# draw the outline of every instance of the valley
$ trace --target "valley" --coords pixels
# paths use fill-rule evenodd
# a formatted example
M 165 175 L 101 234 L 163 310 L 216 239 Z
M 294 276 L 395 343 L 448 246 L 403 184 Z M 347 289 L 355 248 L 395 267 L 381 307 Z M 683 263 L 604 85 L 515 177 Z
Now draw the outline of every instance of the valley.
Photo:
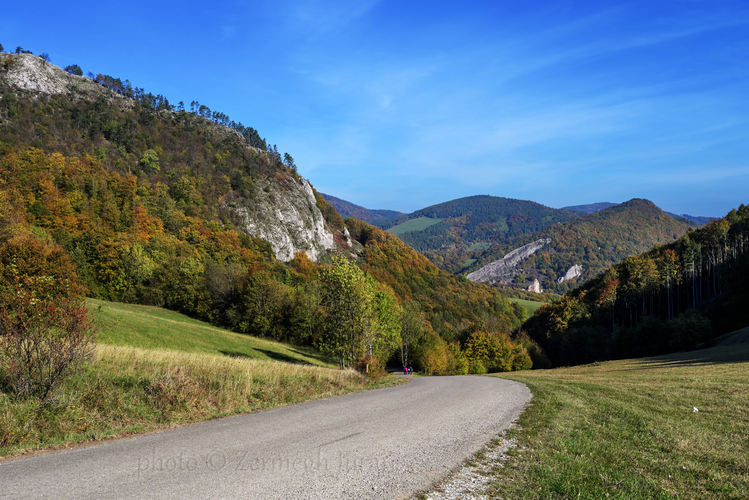
M 745 329 L 749 322 L 749 207 L 742 204 L 721 217 L 674 215 L 643 198 L 551 208 L 532 201 L 485 195 L 463 197 L 407 213 L 384 209 L 370 210 L 318 191 L 301 174 L 293 158 L 260 136 L 259 132 L 195 101 L 189 107 L 134 86 L 128 79 L 61 68 L 28 51 L 4 52 L 0 45 L 0 455 L 0 474 L 12 481 L 24 455 L 71 448 L 86 458 L 69 469 L 79 481 L 65 495 L 75 497 L 98 453 L 141 460 L 149 444 L 188 434 L 196 445 L 163 443 L 171 458 L 190 448 L 196 457 L 237 451 L 233 439 L 219 432 L 209 439 L 189 424 L 215 419 L 205 428 L 240 427 L 243 447 L 263 447 L 252 435 L 256 421 L 299 439 L 277 445 L 285 457 L 305 441 L 304 457 L 328 444 L 343 454 L 353 448 L 392 458 L 382 470 L 330 476 L 336 496 L 347 499 L 361 483 L 372 486 L 361 497 L 389 498 L 427 491 L 465 458 L 500 435 L 520 442 L 490 486 L 492 495 L 598 498 L 608 493 L 630 498 L 687 497 L 698 487 L 703 498 L 744 498 L 748 491 L 741 437 L 745 435 L 746 366 Z M 208 496 L 233 477 L 202 470 L 192 487 Z M 280 496 L 321 494 L 328 486 L 307 474 Z M 279 492 L 277 477 L 259 486 L 243 475 L 235 491 Z M 136 497 L 143 489 L 117 464 L 107 470 Z M 177 432 L 144 435 L 145 448 L 130 449 L 129 436 L 178 428 Z M 330 433 L 327 415 L 343 404 L 339 433 Z M 12 490 L 30 498 L 35 469 Z M 291 428 L 307 418 L 304 409 L 312 407 L 320 426 Z M 91 497 L 109 484 L 99 482 L 82 492 Z M 490 374 L 522 383 L 487 377 L 430 377 Z M 419 377 L 394 376 L 408 365 Z M 69 455 L 49 453 L 50 464 Z M 506 430 L 518 416 L 521 430 Z M 736 345 L 719 345 L 730 336 Z

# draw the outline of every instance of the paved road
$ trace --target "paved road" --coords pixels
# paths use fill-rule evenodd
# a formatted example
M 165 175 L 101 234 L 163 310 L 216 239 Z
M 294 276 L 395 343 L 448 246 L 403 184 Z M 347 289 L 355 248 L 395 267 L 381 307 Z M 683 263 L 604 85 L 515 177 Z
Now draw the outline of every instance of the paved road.
M 504 429 L 518 416 L 532 394 L 521 384 L 493 377 L 415 377 L 409 384 L 299 404 L 101 444 L 94 446 L 0 463 L 0 498 L 109 499 L 133 498 L 188 499 L 402 499 L 428 487 Z

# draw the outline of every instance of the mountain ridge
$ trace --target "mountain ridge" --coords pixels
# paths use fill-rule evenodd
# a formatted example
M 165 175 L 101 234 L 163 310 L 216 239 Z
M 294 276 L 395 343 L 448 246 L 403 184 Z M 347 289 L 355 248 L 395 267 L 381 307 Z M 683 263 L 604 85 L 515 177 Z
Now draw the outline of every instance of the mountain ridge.
M 672 218 L 649 200 L 635 199 L 590 214 L 567 223 L 550 227 L 520 242 L 524 244 L 532 240 L 543 238 L 550 240 L 550 244 L 525 259 L 519 267 L 496 274 L 483 273 L 481 281 L 497 281 L 509 286 L 513 281 L 520 281 L 519 285 L 526 286 L 526 280 L 518 280 L 519 276 L 540 280 L 544 289 L 561 293 L 579 281 L 575 278 L 589 279 L 604 269 L 632 255 L 645 251 L 655 245 L 675 240 L 689 229 L 690 225 Z M 468 270 L 475 272 L 496 261 L 515 249 L 516 246 L 496 247 L 486 250 Z M 582 266 L 582 272 L 576 272 L 573 279 L 558 280 L 568 274 L 576 266 Z

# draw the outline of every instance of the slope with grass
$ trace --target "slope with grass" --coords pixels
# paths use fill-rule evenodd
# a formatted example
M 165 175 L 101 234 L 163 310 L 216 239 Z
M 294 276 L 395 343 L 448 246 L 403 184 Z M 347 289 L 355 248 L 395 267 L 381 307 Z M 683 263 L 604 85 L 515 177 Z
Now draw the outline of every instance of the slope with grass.
M 110 302 L 94 299 L 87 299 L 87 306 L 100 330 L 98 340 L 101 343 L 114 346 L 126 346 L 144 349 L 167 349 L 185 352 L 231 356 L 251 359 L 284 361 L 290 363 L 317 365 L 333 368 L 336 364 L 325 358 L 317 351 L 311 348 L 299 346 L 292 346 L 274 341 L 237 333 L 219 328 L 176 312 L 156 307 Z
M 743 343 L 659 357 L 608 362 L 562 369 L 544 370 L 501 376 L 525 383 L 534 394 L 533 403 L 520 418 L 519 447 L 514 456 L 496 476 L 492 486 L 493 497 L 525 499 L 546 498 L 552 499 L 575 498 L 587 499 L 614 498 L 640 499 L 669 498 L 742 499 L 749 498 L 749 345 Z
M 230 332 L 161 308 L 114 303 L 89 299 L 87 305 L 100 332 L 93 359 L 67 379 L 51 400 L 14 399 L 10 393 L 0 392 L 0 457 L 16 455 L 30 451 L 90 442 L 152 430 L 164 429 L 226 415 L 251 411 L 398 383 L 392 377 L 377 381 L 351 370 L 339 370 L 317 351 Z
M 525 307 L 529 317 L 533 315 L 539 309 L 547 303 L 543 302 L 511 297 L 507 299 L 511 301 L 511 302 L 519 304 Z
M 400 236 L 409 232 L 422 231 L 432 226 L 440 223 L 443 219 L 424 217 L 420 217 L 415 219 L 411 219 L 392 227 L 387 231 Z

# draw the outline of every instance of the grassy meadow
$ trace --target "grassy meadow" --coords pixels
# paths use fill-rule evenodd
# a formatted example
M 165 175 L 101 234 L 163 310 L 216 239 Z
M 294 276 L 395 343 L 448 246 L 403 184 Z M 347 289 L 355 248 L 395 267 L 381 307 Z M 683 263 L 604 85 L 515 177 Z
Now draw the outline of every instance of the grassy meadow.
M 199 421 L 399 383 L 394 377 L 373 381 L 352 370 L 331 369 L 332 364 L 314 351 L 228 332 L 163 309 L 90 300 L 88 304 L 96 321 L 102 329 L 92 360 L 64 382 L 51 400 L 41 402 L 34 399 L 19 400 L 0 392 L 0 457 L 12 456 L 35 450 L 55 448 L 158 429 L 164 429 Z
M 338 365 L 323 357 L 314 349 L 299 347 L 228 331 L 173 311 L 156 307 L 109 302 L 93 299 L 87 299 L 86 303 L 93 319 L 99 328 L 97 341 L 106 345 L 127 346 L 148 349 L 168 349 L 186 352 L 233 356 L 254 359 L 273 360 L 333 367 Z
M 529 317 L 533 316 L 534 312 L 547 303 L 545 302 L 540 302 L 523 299 L 517 298 L 507 298 L 512 302 L 518 303 L 519 304 L 525 306 Z
M 409 220 L 403 223 L 388 229 L 388 232 L 398 235 L 401 235 L 407 232 L 417 231 L 421 231 L 433 225 L 440 223 L 444 219 L 438 218 L 419 217 L 414 219 Z
M 660 357 L 608 362 L 576 367 L 506 374 L 501 377 L 524 382 L 534 394 L 533 402 L 520 418 L 519 445 L 505 467 L 498 472 L 491 493 L 492 497 L 520 499 L 599 499 L 603 498 L 626 499 L 749 499 L 749 344 L 745 343 Z

